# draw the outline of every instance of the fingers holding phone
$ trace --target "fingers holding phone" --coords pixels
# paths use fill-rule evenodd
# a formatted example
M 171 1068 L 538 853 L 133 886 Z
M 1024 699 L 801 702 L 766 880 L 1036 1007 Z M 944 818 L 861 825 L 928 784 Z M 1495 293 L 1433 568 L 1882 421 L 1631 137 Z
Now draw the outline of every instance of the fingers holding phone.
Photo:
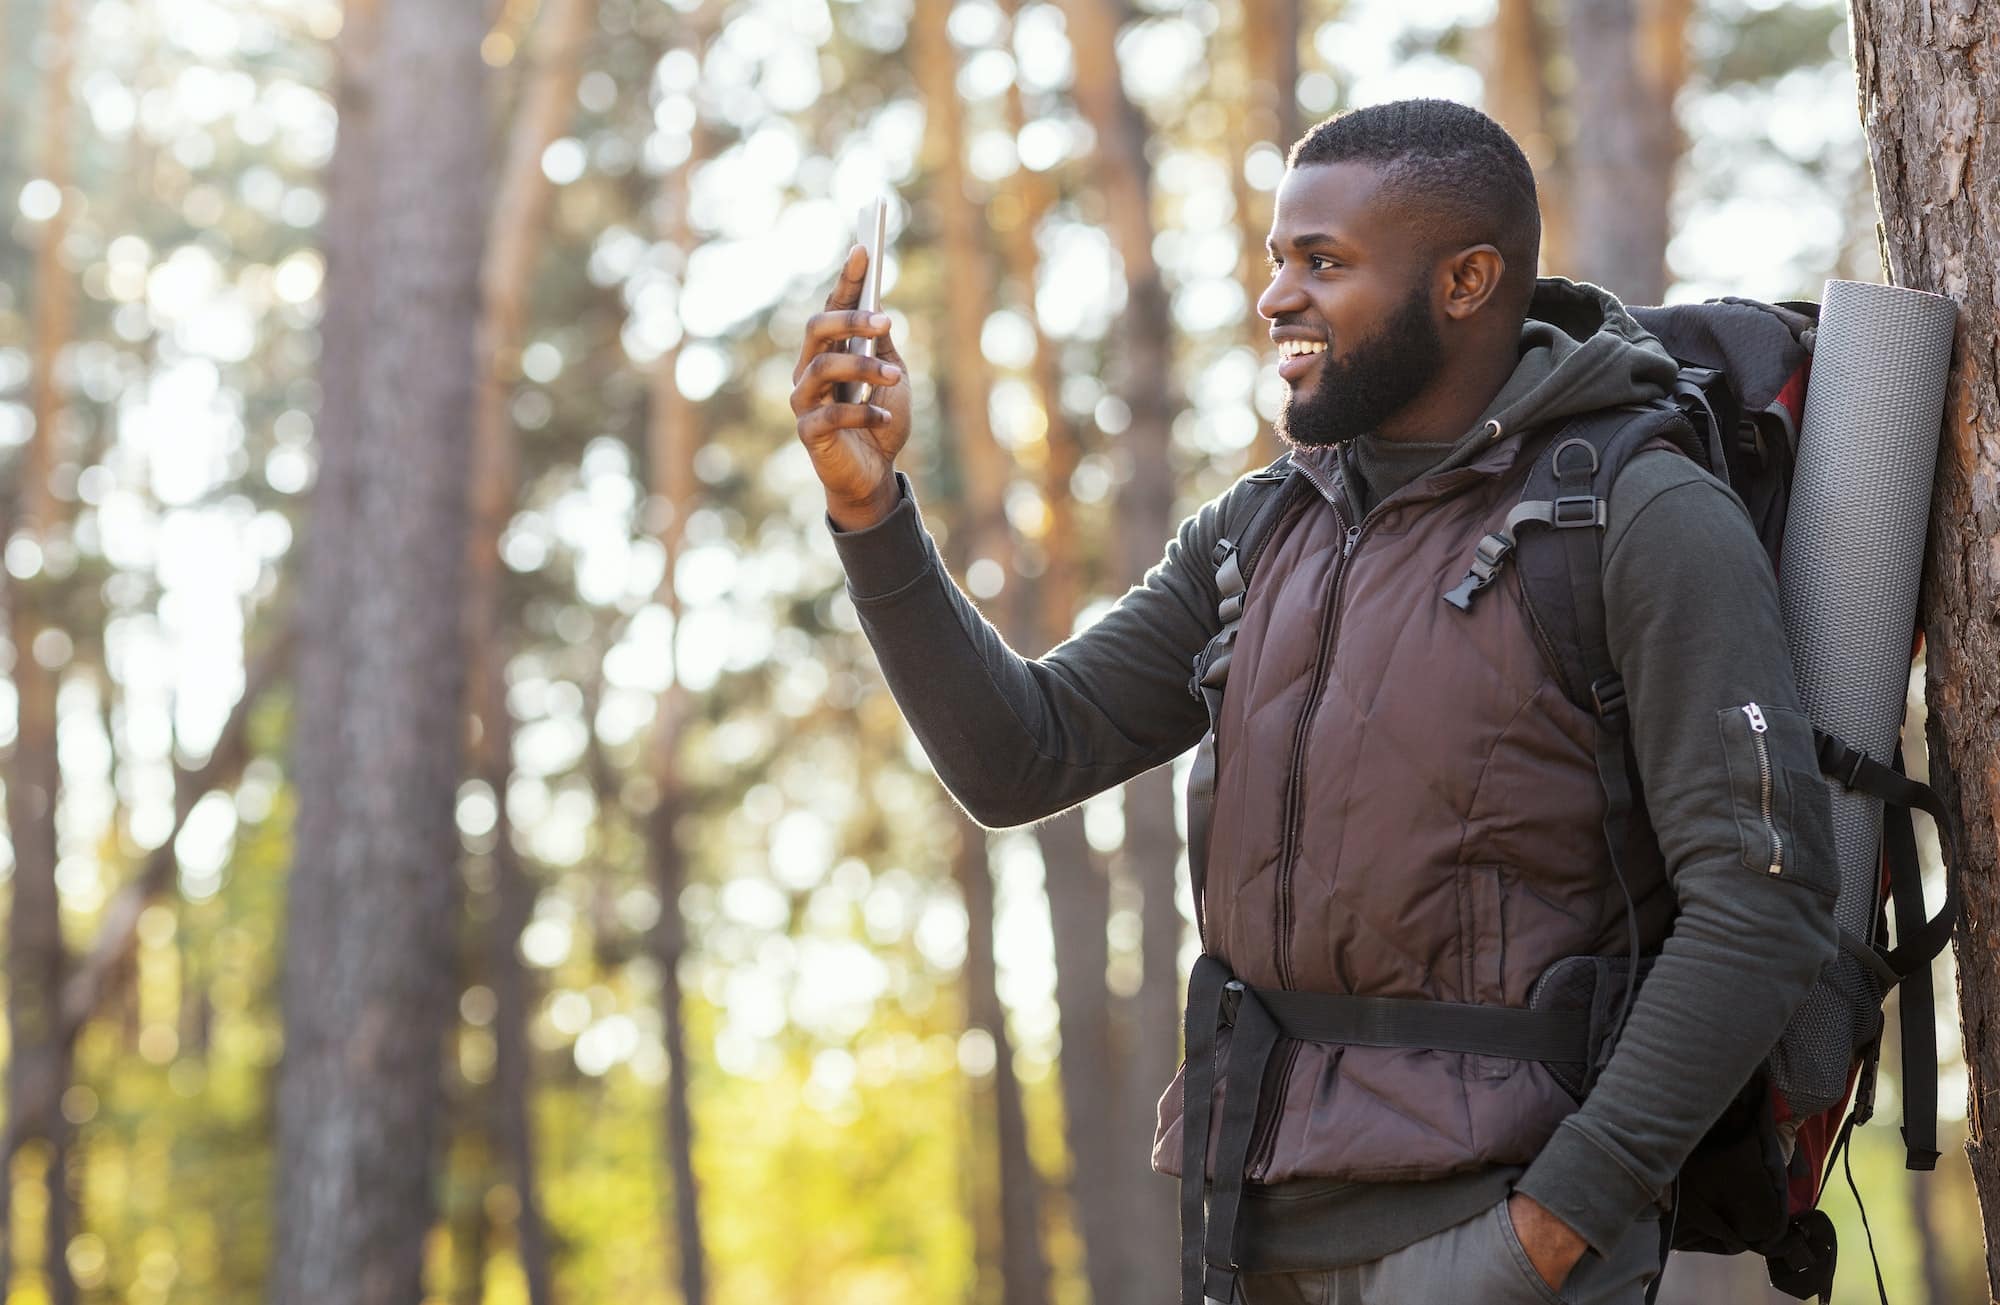
M 884 205 L 879 205 L 872 247 L 859 245 L 850 250 L 823 311 L 808 320 L 791 400 L 800 438 L 826 491 L 829 512 L 840 529 L 859 529 L 882 519 L 897 501 L 892 463 L 909 436 L 911 404 L 907 370 L 891 338 L 889 318 L 878 310 Z

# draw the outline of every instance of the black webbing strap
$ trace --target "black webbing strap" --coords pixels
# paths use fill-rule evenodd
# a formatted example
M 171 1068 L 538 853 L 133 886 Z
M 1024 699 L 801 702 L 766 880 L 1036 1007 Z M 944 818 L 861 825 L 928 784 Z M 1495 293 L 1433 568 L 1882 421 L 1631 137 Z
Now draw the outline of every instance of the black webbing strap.
M 1204 1244 L 1203 1229 L 1206 1154 L 1212 1114 L 1215 1045 L 1223 1017 L 1223 986 L 1232 981 L 1224 964 L 1205 953 L 1198 957 L 1189 980 L 1185 1024 L 1186 1061 L 1183 1075 L 1182 1164 L 1180 1198 L 1182 1305 L 1202 1305 Z
M 1595 758 L 1605 798 L 1603 826 L 1609 862 L 1624 901 L 1628 938 L 1628 959 L 1625 994 L 1608 1035 L 1600 1045 L 1599 1055 L 1608 1059 L 1635 998 L 1640 947 L 1635 907 L 1624 871 L 1632 845 L 1632 788 L 1626 760 L 1627 716 L 1624 685 L 1611 660 L 1607 642 L 1596 634 L 1606 629 L 1602 575 L 1602 514 L 1598 528 L 1561 531 L 1577 630 L 1591 633 L 1580 640 L 1579 652 L 1597 720 Z M 1598 498 L 1594 486 L 1601 465 L 1597 448 L 1579 436 L 1557 443 L 1552 456 L 1559 501 Z M 1603 1066 L 1593 1063 L 1590 1076 Z
M 1209 838 L 1212 822 L 1217 771 L 1216 734 L 1233 649 L 1244 608 L 1249 576 L 1280 513 L 1297 492 L 1293 482 L 1302 482 L 1300 475 L 1283 457 L 1251 480 L 1269 486 L 1235 538 L 1221 537 L 1214 547 L 1220 628 L 1194 660 L 1190 691 L 1204 703 L 1210 725 L 1197 747 L 1188 780 L 1186 814 L 1188 855 L 1198 934 L 1205 938 L 1205 889 Z
M 1909 1170 L 1934 1171 L 1940 1154 L 1937 1143 L 1937 1042 L 1931 966 L 1927 958 L 1914 966 L 1898 986 L 1902 1075 L 1903 1119 L 1901 1133 L 1906 1149 L 1906 1165 Z M 1899 940 L 1924 920 L 1921 873 L 1913 821 L 1908 807 L 1884 804 L 1884 849 Z M 1901 768 L 1900 753 L 1895 762 Z
M 1903 776 L 1900 749 L 1887 767 L 1832 735 L 1815 730 L 1821 771 L 1850 789 L 1876 798 L 1883 803 L 1883 845 L 1898 944 L 1880 955 L 1898 991 L 1901 1031 L 1904 1120 L 1902 1130 L 1909 1170 L 1934 1170 L 1938 1157 L 1936 1123 L 1937 1074 L 1934 993 L 1929 962 L 1948 945 L 1960 908 L 1955 842 L 1944 804 L 1932 788 Z M 1935 822 L 1944 856 L 1945 897 L 1936 916 L 1926 918 L 1912 809 L 1924 809 Z
M 1244 985 L 1232 978 L 1220 960 L 1203 952 L 1190 976 L 1187 1024 L 1187 1061 L 1183 1079 L 1181 1214 L 1182 1305 L 1233 1305 L 1238 1268 L 1235 1258 L 1236 1225 L 1263 1074 L 1278 1037 L 1276 1026 Z M 1224 1023 L 1235 1028 L 1223 1076 L 1225 1087 L 1223 1115 L 1217 1143 L 1211 1201 L 1204 1230 L 1203 1197 L 1213 1099 L 1217 1034 Z
M 1404 1047 L 1542 1061 L 1588 1063 L 1592 1054 L 1589 1010 L 1541 1010 L 1414 999 L 1316 993 L 1250 987 L 1234 979 L 1220 959 L 1203 952 L 1190 975 L 1186 1027 L 1187 1062 L 1183 1078 L 1181 1209 L 1182 1305 L 1232 1304 L 1238 1271 L 1235 1234 L 1264 1073 L 1280 1035 L 1309 1041 L 1385 1047 Z M 1203 1186 L 1207 1175 L 1219 1028 L 1234 1026 L 1222 1079 L 1224 1104 L 1215 1150 L 1212 1186 L 1204 1220 Z
M 1920 921 L 1921 906 L 1912 920 L 1906 921 L 1899 908 L 1897 916 L 1897 945 L 1884 956 L 1897 973 L 1907 976 L 1919 965 L 1926 964 L 1948 945 L 1961 907 L 1955 841 L 1946 807 L 1933 789 L 1910 779 L 1823 731 L 1815 730 L 1821 772 L 1852 790 L 1877 798 L 1885 804 L 1885 819 L 1889 809 L 1924 810 L 1935 822 L 1944 856 L 1945 896 L 1937 915 Z
M 1392 998 L 1248 988 L 1284 1036 L 1305 1040 L 1379 1047 L 1403 1047 L 1530 1060 L 1587 1063 L 1590 1053 L 1590 1011 L 1542 1010 L 1408 998 Z

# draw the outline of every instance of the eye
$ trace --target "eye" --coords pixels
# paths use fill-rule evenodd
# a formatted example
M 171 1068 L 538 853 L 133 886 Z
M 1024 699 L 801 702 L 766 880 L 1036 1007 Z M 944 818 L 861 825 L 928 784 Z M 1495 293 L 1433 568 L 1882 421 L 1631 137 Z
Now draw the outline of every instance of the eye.
M 1323 254 L 1315 254 L 1310 256 L 1314 270 L 1319 271 L 1330 270 L 1335 267 L 1341 266 L 1339 260 Z
M 1265 268 L 1274 275 L 1282 265 L 1282 261 L 1274 255 L 1267 252 L 1264 261 Z

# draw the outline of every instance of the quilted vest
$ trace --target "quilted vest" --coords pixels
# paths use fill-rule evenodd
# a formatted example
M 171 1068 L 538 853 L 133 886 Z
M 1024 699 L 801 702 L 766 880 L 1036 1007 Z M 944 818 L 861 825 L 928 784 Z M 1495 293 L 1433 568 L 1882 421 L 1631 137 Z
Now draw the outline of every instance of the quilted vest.
M 1568 699 L 1542 655 L 1513 572 L 1468 613 L 1440 599 L 1463 575 L 1474 544 L 1504 521 L 1548 432 L 1501 435 L 1468 465 L 1418 478 L 1355 523 L 1335 459 L 1316 455 L 1299 459 L 1314 486 L 1275 527 L 1248 594 L 1217 729 L 1215 798 L 1204 899 L 1205 947 L 1252 987 L 1523 1006 L 1542 971 L 1565 955 L 1625 953 L 1625 910 L 1605 845 L 1593 717 Z M 1264 1083 L 1246 1178 L 1260 1184 L 1308 1178 L 1379 1181 L 1433 1178 L 1497 1163 L 1527 1164 L 1577 1103 L 1541 1064 L 1499 1057 L 1282 1040 Z M 1645 950 L 1656 950 L 1670 926 L 1671 904 L 1656 855 L 1626 866 Z M 1181 1075 L 1162 1096 L 1153 1167 L 1179 1176 Z

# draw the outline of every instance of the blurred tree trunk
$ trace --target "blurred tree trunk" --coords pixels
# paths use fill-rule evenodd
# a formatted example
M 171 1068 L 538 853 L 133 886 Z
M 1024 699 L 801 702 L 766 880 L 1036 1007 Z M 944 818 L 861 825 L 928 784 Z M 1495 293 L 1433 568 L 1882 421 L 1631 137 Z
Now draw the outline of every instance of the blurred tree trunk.
M 693 1164 L 693 1132 L 685 1005 L 679 973 L 688 946 L 680 899 L 687 884 L 687 859 L 680 828 L 693 807 L 680 762 L 681 735 L 693 711 L 693 699 L 681 681 L 679 652 L 683 614 L 675 581 L 687 520 L 699 500 L 693 460 L 703 437 L 700 409 L 680 391 L 676 378 L 680 349 L 678 343 L 660 356 L 652 369 L 648 437 L 648 520 L 662 549 L 664 564 L 658 598 L 670 614 L 674 641 L 673 680 L 659 697 L 648 749 L 648 765 L 655 792 L 645 826 L 648 862 L 660 904 L 652 942 L 660 973 L 664 1052 L 671 1070 L 665 1092 L 665 1145 L 674 1188 L 669 1242 L 674 1246 L 683 1305 L 701 1305 L 706 1299 L 707 1269 L 701 1234 L 700 1195 Z M 679 254 L 681 268 L 699 240 L 689 214 L 691 176 L 712 147 L 710 133 L 696 126 L 689 161 L 669 174 L 661 194 L 659 219 L 665 244 Z M 706 40 L 706 29 L 694 38 L 697 52 Z
M 1986 1136 L 1988 1104 L 2000 1093 L 2000 950 L 1993 942 L 2000 919 L 1994 812 L 2000 810 L 2000 613 L 2000 351 L 2000 224 L 1991 199 L 2000 191 L 2000 157 L 1986 107 L 2000 102 L 2000 8 L 1917 3 L 1913 0 L 1854 0 L 1851 17 L 1861 115 L 1867 132 L 1890 282 L 1953 297 L 1961 307 L 1933 505 L 1922 609 L 1927 651 L 1928 750 L 1933 784 L 1961 819 L 1957 844 L 1964 913 L 1956 939 L 1959 992 L 1969 1075 L 1969 1156 L 1983 1216 L 1989 1290 L 2000 1298 L 2000 1147 Z
M 1494 18 L 1488 29 L 1483 53 L 1486 111 L 1515 137 L 1533 166 L 1538 182 L 1542 218 L 1541 267 L 1559 273 L 1573 266 L 1569 195 L 1569 158 L 1552 120 L 1557 106 L 1550 87 L 1550 37 L 1537 0 L 1498 0 Z
M 1171 306 L 1153 252 L 1150 165 L 1145 152 L 1146 125 L 1124 91 L 1114 44 L 1122 7 L 1091 0 L 1065 0 L 1076 67 L 1075 94 L 1095 133 L 1110 226 L 1127 282 L 1127 304 L 1116 335 L 1126 345 L 1118 364 L 1118 390 L 1132 416 L 1119 445 L 1117 569 L 1123 580 L 1135 583 L 1158 559 L 1174 528 L 1174 461 L 1170 423 L 1178 401 L 1173 374 Z M 1177 1063 L 1180 997 L 1179 949 L 1184 930 L 1175 895 L 1179 849 L 1171 768 L 1163 766 L 1126 784 L 1124 799 L 1126 839 L 1121 868 L 1142 893 L 1142 982 L 1131 1004 L 1130 1069 L 1121 1097 L 1117 1168 L 1127 1185 L 1119 1206 L 1131 1229 L 1132 1245 L 1144 1248 L 1130 1271 L 1134 1299 L 1170 1300 L 1176 1288 L 1177 1207 L 1174 1185 L 1149 1172 L 1156 1099 L 1171 1078 Z
M 493 1029 L 495 1052 L 489 1117 L 516 1201 L 515 1242 L 531 1305 L 549 1305 L 555 1299 L 549 1238 L 540 1203 L 533 1141 L 531 1055 L 526 1032 L 534 993 L 518 950 L 520 935 L 532 914 L 537 891 L 514 844 L 507 797 L 511 783 L 513 721 L 507 704 L 505 669 L 511 641 L 503 615 L 499 545 L 519 494 L 519 455 L 509 410 L 527 326 L 529 294 L 545 237 L 553 188 L 540 163 L 545 152 L 572 122 L 582 54 L 593 28 L 596 0 L 558 0 L 542 15 L 535 60 L 526 69 L 494 198 L 481 279 L 482 306 L 478 340 L 479 383 L 473 409 L 473 519 L 466 596 L 466 660 L 475 730 L 471 770 L 492 792 L 496 814 L 490 863 L 495 900 L 482 959 L 495 997 Z
M 1138 1256 L 1119 1202 L 1127 1184 L 1119 1172 L 1118 1115 L 1126 1069 L 1114 1050 L 1110 991 L 1107 984 L 1109 888 L 1105 867 L 1086 839 L 1081 806 L 1033 827 L 1043 863 L 1054 955 L 1061 1052 L 1059 1068 L 1070 1165 L 1069 1189 L 1093 1305 L 1115 1305 L 1127 1299 Z M 1034 600 L 1023 623 L 1033 629 L 1032 645 L 1046 651 L 1068 638 L 1085 591 L 1084 566 L 1071 483 L 1081 456 L 1079 430 L 1062 405 L 1059 355 L 1035 312 L 1040 260 L 1034 236 L 1056 195 L 1047 175 L 1019 168 L 997 201 L 992 224 L 999 235 L 1021 311 L 1034 325 L 1033 381 L 1046 422 L 1039 489 L 1047 512 L 1045 530 L 1035 548 L 1039 582 L 1019 598 Z M 1007 92 L 1008 129 L 1018 136 L 1027 119 L 1020 86 L 1013 82 Z
M 1012 457 L 997 441 L 988 418 L 992 379 L 980 344 L 984 323 L 994 307 L 990 258 L 977 204 L 968 191 L 963 122 L 955 85 L 958 61 L 946 32 L 944 5 L 918 5 L 911 30 L 913 64 L 927 112 L 926 154 L 945 267 L 950 279 L 939 381 L 952 432 L 962 494 L 957 505 L 960 524 L 948 537 L 948 565 L 963 578 L 976 562 L 996 565 L 1003 587 L 1015 575 L 1013 543 L 1006 508 Z M 1041 1231 L 1041 1181 L 1029 1150 L 1024 1104 L 998 989 L 994 942 L 994 886 L 986 831 L 954 807 L 960 847 L 953 865 L 969 918 L 965 971 L 967 1027 L 988 1033 L 995 1051 L 995 1065 L 985 1083 L 975 1083 L 974 1118 L 981 1133 L 990 1117 L 998 1181 L 1000 1299 L 1008 1305 L 1036 1305 L 1048 1299 L 1048 1272 Z M 1016 622 L 1003 622 L 1003 633 L 1018 646 L 1024 633 Z M 1010 597 L 1000 600 L 1002 610 L 1021 611 Z
M 69 962 L 63 942 L 56 879 L 60 774 L 57 745 L 57 701 L 63 632 L 57 580 L 38 567 L 25 577 L 8 567 L 5 577 L 13 684 L 17 697 L 17 731 L 7 772 L 5 805 L 14 863 L 7 931 L 9 1033 L 6 1082 L 9 1117 L 0 1158 L 0 1293 L 13 1272 L 12 1166 L 20 1146 L 32 1138 L 42 1142 L 42 1172 L 47 1198 L 40 1260 L 48 1298 L 56 1305 L 73 1305 L 77 1290 L 64 1255 L 76 1214 L 68 1160 L 75 1130 L 58 1108 L 74 1067 L 70 1040 L 61 1036 L 61 992 Z M 71 101 L 75 16 L 72 0 L 52 0 L 42 38 L 47 57 L 39 130 L 40 176 L 60 190 L 60 208 L 40 224 L 33 272 L 29 397 L 33 428 L 20 459 L 3 540 L 22 540 L 40 550 L 67 535 L 70 511 L 52 490 L 52 474 L 67 452 L 59 447 L 66 399 L 58 383 L 60 355 L 74 334 L 75 279 L 60 263 L 59 252 L 81 194 L 71 185 Z
M 468 535 L 469 448 L 486 190 L 483 159 L 488 120 L 479 47 L 486 28 L 482 9 L 440 0 L 406 0 L 384 8 L 367 78 L 344 81 L 337 107 L 349 111 L 358 92 L 373 100 L 364 122 L 371 202 L 359 213 L 338 194 L 363 160 L 335 163 L 331 219 L 365 218 L 365 231 L 331 233 L 328 286 L 347 281 L 329 307 L 328 332 L 366 331 L 345 341 L 326 392 L 352 384 L 360 405 L 335 411 L 329 443 L 343 445 L 339 506 L 314 522 L 313 548 L 324 553 L 308 579 L 307 608 L 339 615 L 332 631 L 302 648 L 297 747 L 317 785 L 302 786 L 285 955 L 285 1051 L 278 1082 L 277 1230 L 268 1295 L 280 1305 L 410 1302 L 421 1297 L 423 1245 L 433 1220 L 443 1038 L 454 1003 L 453 927 L 457 918 L 455 796 L 460 772 L 463 669 L 462 582 Z
M 1245 292 L 1248 344 L 1261 357 L 1272 353 L 1269 326 L 1254 309 L 1269 280 L 1265 262 L 1266 245 L 1273 214 L 1274 192 L 1251 187 L 1244 164 L 1252 148 L 1267 143 L 1286 155 L 1301 132 L 1296 90 L 1300 72 L 1301 0 L 1241 0 L 1241 46 L 1247 82 L 1246 110 L 1240 118 L 1232 176 L 1240 238 L 1238 274 Z M 1282 451 L 1272 426 L 1259 422 L 1257 437 L 1247 453 L 1252 466 L 1264 466 Z
M 1575 129 L 1567 171 L 1571 268 L 1557 271 L 1605 286 L 1627 303 L 1659 303 L 1667 286 L 1666 253 L 1674 182 L 1683 146 L 1673 107 L 1687 76 L 1686 31 L 1693 0 L 1571 0 L 1568 29 L 1574 78 L 1569 102 Z

